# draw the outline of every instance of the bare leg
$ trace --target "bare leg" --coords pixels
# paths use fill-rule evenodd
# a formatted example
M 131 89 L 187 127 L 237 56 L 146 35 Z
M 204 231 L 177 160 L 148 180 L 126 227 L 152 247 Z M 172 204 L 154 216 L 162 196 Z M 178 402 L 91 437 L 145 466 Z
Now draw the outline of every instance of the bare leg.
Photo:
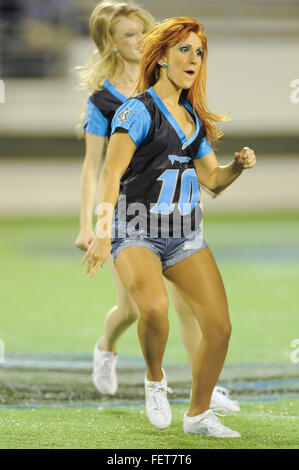
M 202 336 L 201 330 L 196 317 L 191 309 L 182 296 L 176 288 L 171 282 L 166 282 L 179 320 L 180 330 L 182 341 L 188 356 L 189 362 L 191 369 L 192 369 L 194 359 L 196 355 Z
M 209 248 L 205 249 L 178 263 L 165 271 L 165 276 L 174 283 L 196 316 L 202 332 L 203 337 L 197 350 L 193 365 L 193 376 L 192 397 L 188 416 L 195 416 L 206 411 L 209 407 L 212 392 L 222 368 L 226 356 L 231 330 L 227 301 L 222 279 L 213 256 Z
M 144 358 L 147 366 L 146 375 L 148 380 L 153 381 L 161 381 L 163 377 L 162 368 L 162 361 L 167 341 L 169 329 L 168 316 L 168 298 L 162 275 L 162 268 L 160 260 L 153 252 L 146 248 L 140 247 L 129 247 L 121 252 L 116 259 L 116 268 L 123 283 L 138 306 L 140 313 L 138 324 L 138 334 Z
M 116 343 L 122 334 L 127 330 L 130 325 L 136 321 L 139 316 L 139 311 L 135 302 L 123 284 L 116 270 L 111 255 L 109 259 L 110 268 L 113 275 L 118 297 L 118 304 L 109 311 L 106 317 L 104 325 L 104 337 L 99 349 L 112 352 L 116 355 Z
M 116 354 L 116 344 L 118 340 L 125 332 L 139 317 L 139 311 L 136 303 L 123 284 L 118 274 L 113 262 L 112 257 L 109 257 L 109 263 L 114 279 L 118 297 L 118 304 L 111 308 L 106 317 L 104 325 L 104 337 L 100 346 L 101 350 L 109 351 Z M 172 283 L 168 282 L 168 286 L 173 302 L 176 311 L 178 315 L 182 340 L 184 346 L 186 350 L 191 368 L 202 336 L 198 322 L 191 309 L 182 296 Z

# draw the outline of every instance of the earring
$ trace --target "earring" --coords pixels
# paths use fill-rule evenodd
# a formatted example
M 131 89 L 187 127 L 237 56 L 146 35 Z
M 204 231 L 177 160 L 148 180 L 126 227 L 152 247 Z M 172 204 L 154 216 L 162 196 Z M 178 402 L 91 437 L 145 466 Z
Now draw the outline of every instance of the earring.
M 163 63 L 162 67 L 165 68 L 167 68 L 167 64 L 165 63 Z

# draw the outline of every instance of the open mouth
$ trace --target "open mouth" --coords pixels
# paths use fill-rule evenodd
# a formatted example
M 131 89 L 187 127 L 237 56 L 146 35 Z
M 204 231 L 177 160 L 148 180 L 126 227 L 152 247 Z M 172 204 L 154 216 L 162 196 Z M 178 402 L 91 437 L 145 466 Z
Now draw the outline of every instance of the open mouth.
M 184 72 L 190 76 L 192 76 L 196 73 L 194 71 L 190 70 Z

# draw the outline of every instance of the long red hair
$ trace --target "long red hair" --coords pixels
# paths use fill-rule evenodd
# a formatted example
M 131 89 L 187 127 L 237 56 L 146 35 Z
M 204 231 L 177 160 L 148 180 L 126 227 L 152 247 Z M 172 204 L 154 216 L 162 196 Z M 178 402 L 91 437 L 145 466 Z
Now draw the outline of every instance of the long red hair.
M 195 32 L 201 40 L 203 52 L 200 71 L 193 84 L 187 94 L 187 98 L 194 110 L 200 117 L 203 120 L 206 131 L 207 137 L 210 142 L 216 142 L 223 134 L 223 130 L 216 128 L 216 123 L 227 120 L 227 116 L 213 113 L 208 109 L 206 93 L 206 70 L 207 48 L 207 39 L 202 24 L 196 20 L 188 17 L 174 17 L 165 20 L 161 23 L 154 27 L 151 31 L 144 35 L 143 39 L 144 43 L 139 76 L 136 89 L 136 93 L 141 93 L 156 83 L 159 79 L 161 66 L 157 63 L 164 56 L 167 49 L 184 40 L 191 32 Z

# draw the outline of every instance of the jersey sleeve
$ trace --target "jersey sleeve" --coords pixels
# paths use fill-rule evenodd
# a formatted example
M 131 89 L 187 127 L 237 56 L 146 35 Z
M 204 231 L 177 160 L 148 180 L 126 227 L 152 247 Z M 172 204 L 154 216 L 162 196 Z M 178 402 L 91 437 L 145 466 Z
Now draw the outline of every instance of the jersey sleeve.
M 198 151 L 194 158 L 194 159 L 198 159 L 203 157 L 207 155 L 213 151 L 213 148 L 207 140 L 206 135 L 202 140 Z
M 114 116 L 112 121 L 111 130 L 111 136 L 117 131 L 125 133 L 128 133 L 131 138 L 134 142 L 137 147 L 139 146 L 146 137 L 150 128 L 151 124 L 151 117 L 148 111 L 144 105 L 140 100 L 132 98 L 127 101 L 119 107 Z
M 102 137 L 106 137 L 108 134 L 108 128 L 109 126 L 108 119 L 104 117 L 100 110 L 94 105 L 89 98 L 87 102 L 86 119 L 83 125 L 84 132 L 85 130 L 92 134 Z

